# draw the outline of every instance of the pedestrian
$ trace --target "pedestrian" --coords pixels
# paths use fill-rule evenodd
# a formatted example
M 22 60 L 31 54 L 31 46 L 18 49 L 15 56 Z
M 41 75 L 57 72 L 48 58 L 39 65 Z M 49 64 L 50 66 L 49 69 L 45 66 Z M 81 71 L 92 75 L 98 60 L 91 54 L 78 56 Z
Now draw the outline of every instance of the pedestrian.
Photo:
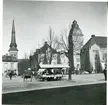
M 12 78 L 13 72 L 10 70 L 9 75 L 10 81 Z
M 107 79 L 107 70 L 105 69 L 104 68 L 103 73 L 105 78 L 105 82 Z

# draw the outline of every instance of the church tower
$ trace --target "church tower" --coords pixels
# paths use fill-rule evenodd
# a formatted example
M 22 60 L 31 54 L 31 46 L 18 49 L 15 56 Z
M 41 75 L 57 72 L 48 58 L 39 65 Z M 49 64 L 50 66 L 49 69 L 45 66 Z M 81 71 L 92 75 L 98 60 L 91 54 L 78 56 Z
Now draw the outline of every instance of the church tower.
M 15 33 L 15 28 L 14 19 L 12 25 L 11 40 L 10 47 L 8 51 L 9 51 L 9 55 L 12 56 L 16 57 L 18 60 L 18 51 L 16 42 Z

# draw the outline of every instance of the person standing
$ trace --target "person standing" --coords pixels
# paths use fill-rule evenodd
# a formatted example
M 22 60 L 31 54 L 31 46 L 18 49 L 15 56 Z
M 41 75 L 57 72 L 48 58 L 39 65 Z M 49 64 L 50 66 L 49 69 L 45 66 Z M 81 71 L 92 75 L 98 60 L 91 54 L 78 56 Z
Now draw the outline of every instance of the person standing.
M 107 79 L 107 70 L 105 68 L 103 71 L 105 79 L 106 82 Z
M 103 72 L 105 78 L 105 81 L 107 81 L 107 65 L 105 63 L 105 70 L 104 68 Z
M 10 81 L 12 78 L 13 72 L 10 70 L 9 75 Z

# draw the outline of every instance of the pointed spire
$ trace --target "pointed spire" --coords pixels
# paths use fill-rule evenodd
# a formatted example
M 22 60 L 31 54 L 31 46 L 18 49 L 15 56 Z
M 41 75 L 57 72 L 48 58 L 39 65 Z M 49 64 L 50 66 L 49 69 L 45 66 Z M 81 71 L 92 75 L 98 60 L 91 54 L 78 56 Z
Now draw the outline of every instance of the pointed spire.
M 11 44 L 12 42 L 15 46 L 16 45 L 16 41 L 15 34 L 15 26 L 14 21 L 13 19 L 12 27 L 12 31 L 11 35 L 12 33 L 11 38 Z
M 14 50 L 17 50 L 17 47 L 15 35 L 15 26 L 14 21 L 13 19 L 12 26 L 11 38 L 10 49 L 8 50 L 12 50 L 14 47 Z
M 15 27 L 14 20 L 13 18 L 12 29 L 12 33 L 15 33 Z

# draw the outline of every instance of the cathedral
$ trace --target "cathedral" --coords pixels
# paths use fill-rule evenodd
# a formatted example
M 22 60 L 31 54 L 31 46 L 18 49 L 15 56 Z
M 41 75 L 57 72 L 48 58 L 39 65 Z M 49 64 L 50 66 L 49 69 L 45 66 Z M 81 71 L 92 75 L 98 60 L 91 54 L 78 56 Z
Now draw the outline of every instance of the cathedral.
M 16 42 L 15 31 L 15 26 L 14 21 L 13 19 L 12 25 L 11 38 L 11 42 L 9 47 L 10 47 L 7 54 L 3 55 L 2 58 L 2 74 L 4 74 L 10 71 L 11 70 L 17 74 L 18 74 L 18 51 Z

